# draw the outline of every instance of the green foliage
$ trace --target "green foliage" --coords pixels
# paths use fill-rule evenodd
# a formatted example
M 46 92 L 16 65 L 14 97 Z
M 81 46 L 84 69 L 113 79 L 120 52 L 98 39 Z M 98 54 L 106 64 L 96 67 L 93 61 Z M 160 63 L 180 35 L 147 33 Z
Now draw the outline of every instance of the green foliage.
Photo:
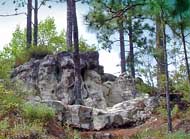
M 59 34 L 56 30 L 56 27 L 54 19 L 49 17 L 43 21 L 42 20 L 39 24 L 38 39 L 38 46 L 33 46 L 30 48 L 26 48 L 26 30 L 22 29 L 18 26 L 12 36 L 11 42 L 1 51 L 0 52 L 0 79 L 8 79 L 10 76 L 11 71 L 14 67 L 22 64 L 28 61 L 32 58 L 42 58 L 47 55 L 50 54 L 62 51 L 66 51 L 66 35 L 65 31 L 61 31 Z M 96 50 L 95 46 L 89 46 L 83 38 L 81 38 L 79 44 L 80 51 L 84 52 L 85 51 L 89 51 Z
M 189 95 L 190 89 L 189 82 L 186 80 L 182 81 L 180 81 L 172 86 L 175 92 L 178 92 L 183 94 L 185 100 L 189 100 L 190 93 Z
M 176 117 L 179 113 L 179 109 L 178 105 L 175 105 L 171 112 L 172 117 Z
M 6 88 L 1 84 L 0 85 L 0 111 L 2 112 L 6 112 L 10 110 L 11 109 L 19 109 L 23 103 L 23 100 L 18 96 L 11 90 L 4 89 Z
M 150 94 L 154 94 L 156 91 L 157 90 L 153 87 L 152 87 L 149 85 L 140 80 L 138 81 L 136 81 L 135 85 L 138 92 L 141 93 Z
M 25 101 L 22 92 L 19 92 L 19 89 L 16 88 L 19 86 L 12 84 L 12 85 L 8 82 L 3 83 L 5 84 L 0 84 L 0 134 L 0 138 L 14 138 L 18 137 L 19 138 L 23 137 L 28 139 L 30 135 L 34 133 L 41 135 L 45 135 L 44 125 L 51 119 L 55 116 L 55 111 L 51 108 L 47 106 L 44 104 L 30 104 Z
M 66 132 L 65 136 L 66 134 L 65 139 L 81 139 L 80 135 L 77 130 L 76 130 L 69 126 L 69 124 L 64 124 L 64 126 L 63 126 L 65 130 L 65 134 Z
M 51 108 L 44 104 L 33 104 L 25 103 L 22 108 L 23 112 L 23 114 L 25 118 L 30 120 L 33 121 L 39 120 L 44 122 L 51 119 L 55 116 L 55 111 Z
M 37 59 L 41 59 L 45 57 L 46 55 L 53 54 L 53 48 L 46 46 L 32 46 L 32 47 L 24 49 L 21 53 L 20 51 L 20 55 L 15 58 L 15 66 L 18 66 L 27 62 L 32 58 Z
M 151 138 L 162 139 L 188 139 L 190 138 L 190 134 L 188 134 L 182 131 L 179 131 L 171 133 L 167 133 L 166 131 L 166 127 L 164 126 L 158 129 L 150 129 L 148 128 L 144 130 L 143 131 L 138 133 L 131 138 L 134 139 L 147 139 Z
M 87 44 L 86 40 L 85 40 L 82 38 L 80 38 L 79 43 L 79 48 L 81 52 L 94 51 L 96 51 L 96 46 L 93 45 L 91 46 Z
M 45 132 L 42 125 L 39 123 L 34 122 L 32 123 L 28 123 L 23 120 L 21 123 L 17 123 L 12 127 L 10 127 L 10 122 L 9 124 L 7 120 L 8 120 L 10 119 L 5 119 L 0 122 L 0 139 L 21 138 L 28 138 L 32 135 L 31 134 L 35 133 L 40 139 L 40 135 L 45 135 Z
M 167 119 L 167 113 L 166 104 L 165 100 L 161 99 L 160 102 L 160 106 L 155 109 L 155 113 L 161 117 L 161 118 L 166 119 Z M 177 118 L 179 117 L 181 113 L 179 109 L 178 105 L 174 105 L 174 106 L 171 111 L 171 113 L 172 119 Z
M 190 138 L 190 134 L 188 134 L 183 131 L 178 131 L 176 132 L 175 132 L 171 134 L 168 134 L 164 137 L 167 139 L 189 139 Z
M 22 136 L 29 137 L 31 133 L 35 133 L 39 135 L 45 135 L 45 131 L 44 131 L 42 123 L 34 122 L 29 123 L 24 121 L 22 123 L 18 124 L 17 124 L 12 128 L 10 128 L 12 129 L 8 131 L 11 132 L 10 136 L 12 136 L 14 138 L 16 135 L 17 137 Z
M 163 137 L 163 133 L 164 135 L 166 131 L 166 127 L 162 127 L 161 129 L 157 130 L 155 130 L 147 128 L 146 129 L 142 131 L 137 133 L 137 134 L 132 137 L 132 139 L 146 139 L 154 137 L 157 139 L 165 139 Z
M 7 119 L 5 118 L 4 120 L 0 121 L 0 131 L 3 131 L 7 129 L 9 125 Z

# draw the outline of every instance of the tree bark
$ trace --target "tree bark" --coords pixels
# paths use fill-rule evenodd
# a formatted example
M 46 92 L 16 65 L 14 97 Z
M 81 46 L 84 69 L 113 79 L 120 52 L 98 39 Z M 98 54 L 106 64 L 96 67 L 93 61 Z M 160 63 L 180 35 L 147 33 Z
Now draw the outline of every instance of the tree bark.
M 166 40 L 165 25 L 163 25 L 163 38 L 164 54 L 164 63 L 165 67 L 164 65 L 165 71 L 165 79 L 166 77 L 165 82 L 165 90 L 166 98 L 167 110 L 167 114 L 168 128 L 168 132 L 172 132 L 172 125 L 171 110 L 170 100 L 169 85 L 169 80 L 168 65 L 167 55 Z
M 135 74 L 134 59 L 134 54 L 133 41 L 133 37 L 132 33 L 133 35 L 132 23 L 131 16 L 129 19 L 129 48 L 130 46 L 129 55 L 129 63 L 130 67 L 131 75 L 133 78 L 134 80 L 135 78 Z
M 72 1 L 71 0 L 67 0 L 67 35 L 66 33 L 67 37 L 66 42 L 67 47 L 67 51 L 73 50 L 72 49 L 72 36 L 73 38 L 72 33 L 72 26 L 73 28 L 72 21 L 72 2 L 71 4 Z
M 34 46 L 37 46 L 38 44 L 38 0 L 35 0 L 34 14 L 34 29 L 33 38 L 33 42 Z
M 28 0 L 27 9 L 27 37 L 26 35 L 27 41 L 27 48 L 30 48 L 31 47 L 32 39 L 32 0 Z
M 76 5 L 75 0 L 71 0 L 72 2 L 72 11 L 73 15 L 72 13 L 73 25 L 73 32 L 74 48 L 74 55 L 73 60 L 74 58 L 74 63 L 75 79 L 74 92 L 76 97 L 75 102 L 75 104 L 82 104 L 81 91 L 81 87 L 82 81 L 81 76 L 80 61 L 79 47 L 78 32 L 77 16 L 76 13 Z
M 190 83 L 190 73 L 189 64 L 188 60 L 187 51 L 186 45 L 184 32 L 182 26 L 181 27 L 181 34 L 183 47 L 184 51 L 185 59 L 187 74 L 189 83 Z
M 121 73 L 127 72 L 126 71 L 126 67 L 125 52 L 125 47 L 124 38 L 124 34 L 123 21 L 120 26 L 119 32 L 120 40 L 120 58 L 121 62 L 120 60 L 121 68 Z

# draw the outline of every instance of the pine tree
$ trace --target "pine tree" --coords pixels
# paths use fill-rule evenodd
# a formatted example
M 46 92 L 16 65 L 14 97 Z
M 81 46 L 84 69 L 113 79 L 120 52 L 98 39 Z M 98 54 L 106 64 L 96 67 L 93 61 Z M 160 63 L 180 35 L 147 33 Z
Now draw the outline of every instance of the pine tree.
M 82 80 L 81 77 L 80 60 L 79 48 L 78 31 L 77 17 L 76 10 L 76 4 L 75 0 L 67 0 L 67 23 L 70 23 L 68 24 L 67 25 L 67 48 L 69 51 L 72 46 L 72 41 L 73 39 L 74 50 L 73 54 L 74 68 L 75 78 L 74 91 L 75 99 L 74 103 L 77 104 L 82 104 L 81 89 Z
M 28 0 L 27 7 L 27 37 L 26 35 L 27 43 L 27 48 L 30 48 L 32 43 L 32 0 Z
M 136 7 L 143 5 L 143 2 L 139 1 L 132 1 L 134 2 L 128 1 L 120 1 L 122 0 L 116 1 L 106 1 L 92 0 L 90 4 L 91 8 L 91 10 L 88 14 L 86 19 L 89 24 L 89 28 L 96 30 L 98 35 L 97 36 L 99 42 L 103 44 L 103 48 L 108 49 L 110 50 L 113 44 L 117 42 L 120 42 L 120 55 L 121 59 L 120 63 L 121 69 L 121 73 L 126 71 L 126 62 L 127 62 L 125 54 L 126 50 L 125 47 L 126 35 L 128 32 L 129 40 L 130 44 L 129 42 L 130 49 L 128 62 L 129 62 L 131 76 L 135 78 L 134 58 L 133 43 L 134 45 L 133 37 L 133 33 L 134 33 L 133 29 L 132 18 L 130 23 L 128 20 L 132 14 L 130 16 L 129 11 L 132 10 L 130 11 L 136 10 Z M 113 40 L 112 36 L 118 34 L 119 34 L 119 39 L 117 40 Z M 129 28 L 130 24 L 131 22 L 131 28 L 130 26 Z
M 67 49 L 68 51 L 71 50 L 72 46 L 72 27 L 73 29 L 72 22 L 72 11 L 71 6 L 72 8 L 71 4 L 71 0 L 67 0 L 67 41 L 66 39 L 67 43 Z
M 174 6 L 171 8 L 174 8 L 170 11 L 173 18 L 170 21 L 170 26 L 175 34 L 179 36 L 177 37 L 180 37 L 182 44 L 184 52 L 185 61 L 187 76 L 187 78 L 190 85 L 190 69 L 188 57 L 186 42 L 185 32 L 190 26 L 190 12 L 189 14 L 190 6 L 190 1 L 188 0 L 175 0 Z
M 36 46 L 38 45 L 38 0 L 35 0 L 34 9 L 34 26 L 33 39 L 33 45 Z

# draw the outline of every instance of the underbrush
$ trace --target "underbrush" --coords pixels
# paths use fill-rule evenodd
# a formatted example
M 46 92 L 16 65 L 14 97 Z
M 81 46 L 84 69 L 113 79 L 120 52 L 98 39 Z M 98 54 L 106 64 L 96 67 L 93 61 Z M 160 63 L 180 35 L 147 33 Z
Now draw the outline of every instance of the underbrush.
M 164 127 L 163 127 L 159 129 L 147 129 L 143 131 L 138 133 L 130 139 L 189 139 L 190 137 L 190 132 L 189 134 L 184 132 L 185 131 L 178 131 L 171 133 L 167 133 L 167 130 L 165 125 Z
M 32 136 L 37 139 L 38 137 L 39 139 L 41 135 L 45 136 L 46 135 L 46 131 L 44 128 L 47 122 L 55 116 L 55 111 L 51 108 L 47 106 L 44 104 L 31 104 L 26 102 L 21 95 L 22 94 L 16 94 L 17 91 L 13 91 L 12 89 L 6 89 L 5 85 L 1 84 L 0 85 L 0 139 L 9 139 L 32 138 Z
M 61 126 L 56 120 L 56 114 L 54 109 L 50 107 L 49 108 L 46 104 L 34 103 L 27 102 L 25 98 L 27 97 L 27 92 L 24 92 L 21 86 L 8 82 L 3 82 L 5 83 L 0 83 L 0 139 L 63 139 L 61 138 L 68 139 L 80 139 L 80 136 L 78 132 L 68 125 L 64 123 L 64 126 Z

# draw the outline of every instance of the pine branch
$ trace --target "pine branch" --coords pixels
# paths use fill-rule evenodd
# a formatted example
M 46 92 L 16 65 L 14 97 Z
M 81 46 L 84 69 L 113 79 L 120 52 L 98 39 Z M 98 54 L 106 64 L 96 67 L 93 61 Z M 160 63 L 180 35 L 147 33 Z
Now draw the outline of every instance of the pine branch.
M 24 12 L 22 12 L 20 13 L 8 14 L 0 14 L 0 17 L 8 17 L 13 16 L 24 15 L 28 15 Z
M 127 11 L 138 6 L 142 6 L 146 4 L 144 3 L 135 3 L 137 4 L 129 5 L 128 5 L 124 8 L 116 12 L 114 12 L 114 14 L 109 18 L 105 20 L 105 22 L 113 20 L 113 19 L 122 17 Z M 113 11 L 112 10 L 112 12 L 113 12 Z

